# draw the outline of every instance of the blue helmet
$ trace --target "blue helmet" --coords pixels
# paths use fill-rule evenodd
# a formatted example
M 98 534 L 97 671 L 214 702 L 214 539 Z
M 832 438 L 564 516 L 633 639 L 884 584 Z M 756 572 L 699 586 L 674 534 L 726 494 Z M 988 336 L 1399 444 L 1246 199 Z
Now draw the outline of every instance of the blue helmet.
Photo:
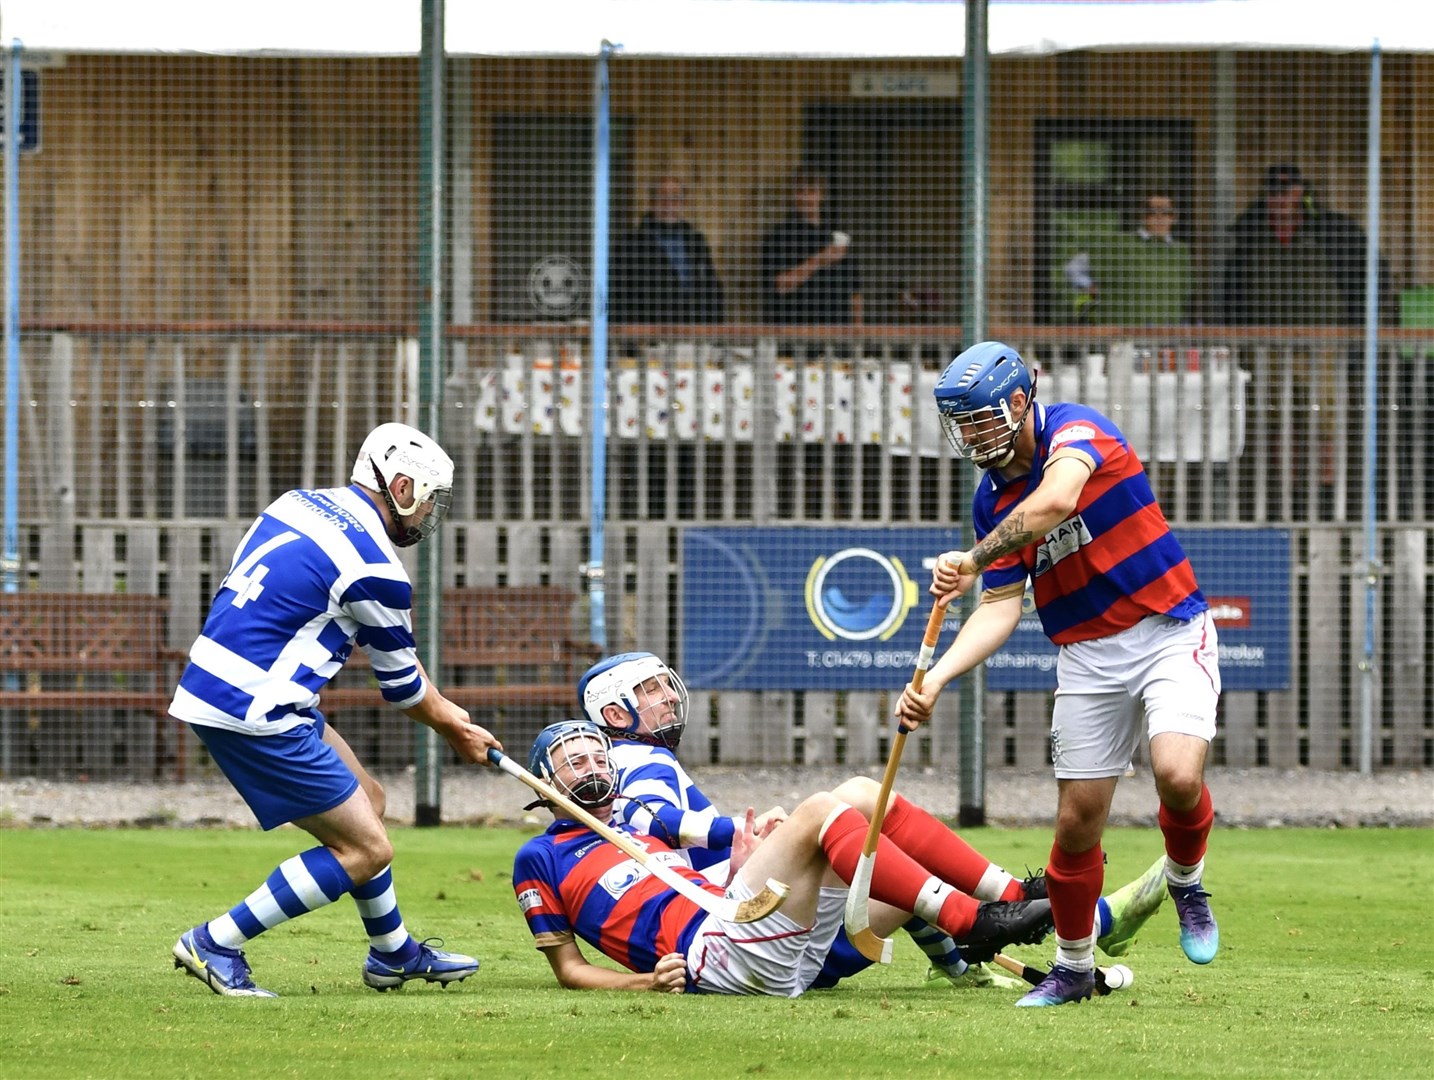
M 941 423 L 949 441 L 959 456 L 971 459 L 980 468 L 999 468 L 1009 463 L 1014 456 L 1016 440 L 1027 418 L 1035 396 L 1036 378 L 1015 349 L 1001 342 L 987 341 L 972 346 L 961 353 L 944 370 L 936 385 L 934 394 Z M 1022 391 L 1027 399 L 1018 416 L 1011 407 L 1010 398 L 1016 390 Z
M 612 804 L 616 796 L 617 777 L 609 762 L 610 741 L 606 733 L 596 725 L 584 719 L 573 718 L 550 724 L 540 731 L 529 753 L 528 766 L 530 773 L 544 780 L 584 808 L 594 809 Z M 581 759 L 596 755 L 597 759 L 593 764 L 594 771 L 577 775 L 570 784 L 558 775 L 558 767 L 563 764 L 577 766 Z M 555 760 L 555 753 L 569 741 L 596 740 L 602 745 L 596 752 L 590 749 L 580 751 L 570 748 L 560 761 Z
M 639 651 L 619 654 L 599 661 L 582 676 L 578 685 L 579 702 L 587 719 L 613 737 L 643 742 L 676 750 L 686 725 L 688 712 L 688 693 L 681 679 L 660 659 L 652 653 Z M 609 706 L 618 706 L 625 718 L 618 722 L 605 713 Z

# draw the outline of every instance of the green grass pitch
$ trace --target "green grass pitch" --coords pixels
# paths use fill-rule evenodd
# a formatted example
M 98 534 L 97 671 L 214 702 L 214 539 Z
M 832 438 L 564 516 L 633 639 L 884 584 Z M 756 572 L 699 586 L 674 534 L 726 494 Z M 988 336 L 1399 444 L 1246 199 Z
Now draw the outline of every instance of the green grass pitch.
M 561 991 L 529 939 L 510 890 L 511 857 L 524 836 L 514 829 L 395 829 L 395 881 L 410 930 L 481 956 L 482 972 L 446 991 L 424 984 L 381 995 L 364 987 L 358 976 L 366 942 L 348 899 L 265 934 L 247 948 L 258 982 L 282 995 L 278 1001 L 222 999 L 172 968 L 169 951 L 180 932 L 242 899 L 280 861 L 312 843 L 296 830 L 0 830 L 0 1078 L 53 1078 L 528 1077 L 706 1080 L 711 1077 L 1022 1077 L 1421 1077 L 1434 1074 L 1434 954 L 1428 901 L 1434 893 L 1434 832 L 1427 830 L 1216 830 L 1206 879 L 1223 934 L 1220 956 L 1206 969 L 1189 964 L 1179 951 L 1173 906 L 1163 906 L 1124 961 L 1135 971 L 1135 987 L 1079 1006 L 1017 1011 L 1010 991 L 962 991 L 924 984 L 925 960 L 903 936 L 892 965 L 795 1001 Z M 982 829 L 965 833 L 981 850 L 1015 871 L 1045 863 L 1049 831 Z M 1161 847 L 1157 831 L 1130 829 L 1107 834 L 1108 890 L 1143 870 Z M 1051 943 L 1012 951 L 1031 962 L 1050 960 Z

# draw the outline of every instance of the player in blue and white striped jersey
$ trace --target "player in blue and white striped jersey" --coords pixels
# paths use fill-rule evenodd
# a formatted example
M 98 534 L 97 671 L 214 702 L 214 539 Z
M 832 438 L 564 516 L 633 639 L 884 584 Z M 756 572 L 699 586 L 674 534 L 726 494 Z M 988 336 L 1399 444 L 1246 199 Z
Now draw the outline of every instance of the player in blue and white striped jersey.
M 226 913 L 186 931 L 173 948 L 175 964 L 223 996 L 277 996 L 255 985 L 241 946 L 264 931 L 352 893 L 371 944 L 362 980 L 381 992 L 417 978 L 446 985 L 477 972 L 478 960 L 413 939 L 399 914 L 391 873 L 392 848 L 383 823 L 385 793 L 319 711 L 319 692 L 340 671 L 356 643 L 365 650 L 385 701 L 442 735 L 464 761 L 482 763 L 499 742 L 431 684 L 417 656 L 411 617 L 412 585 L 395 549 L 413 545 L 436 530 L 452 498 L 453 461 L 432 438 L 404 424 L 388 423 L 375 428 L 361 445 L 348 488 L 289 491 L 266 508 L 239 544 L 180 680 L 169 711 L 191 727 L 266 830 L 291 822 L 313 835 L 320 844 L 280 864 L 260 887 Z
M 615 655 L 594 665 L 580 680 L 578 690 L 585 716 L 609 732 L 621 799 L 615 808 L 615 819 L 642 832 L 662 838 L 710 881 L 726 884 L 729 876 L 730 849 L 738 826 L 737 819 L 720 813 L 687 773 L 675 754 L 686 724 L 688 697 L 681 679 L 652 653 L 637 652 Z M 763 837 L 786 816 L 779 806 L 756 818 L 756 834 Z
M 614 820 L 660 838 L 676 849 L 711 882 L 727 883 L 732 843 L 742 821 L 719 812 L 678 761 L 676 751 L 687 722 L 688 693 L 680 677 L 659 658 L 648 652 L 631 652 L 604 658 L 581 677 L 577 691 L 586 718 L 605 730 L 612 740 L 610 759 L 617 773 L 618 798 L 614 806 Z M 922 810 L 898 795 L 886 820 L 929 854 L 941 852 L 944 877 L 979 900 L 1027 900 L 1027 883 L 1012 877 Z M 938 927 L 915 917 L 904 928 L 932 962 L 932 978 L 962 986 L 1021 988 L 1025 985 L 978 964 L 968 966 L 959 954 L 956 942 Z M 811 988 L 826 988 L 871 965 L 841 933 Z M 857 776 L 834 790 L 846 801 L 860 806 L 875 800 L 876 782 Z M 756 837 L 765 839 L 787 816 L 779 805 L 754 818 Z

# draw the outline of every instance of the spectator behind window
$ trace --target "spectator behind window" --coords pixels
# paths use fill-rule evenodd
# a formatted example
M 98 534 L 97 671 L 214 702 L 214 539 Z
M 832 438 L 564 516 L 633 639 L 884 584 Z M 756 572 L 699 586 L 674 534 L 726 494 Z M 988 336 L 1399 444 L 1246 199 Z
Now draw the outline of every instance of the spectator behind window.
M 764 236 L 761 251 L 761 269 L 765 320 L 771 323 L 789 325 L 860 324 L 862 309 L 858 266 L 849 235 L 829 223 L 824 212 L 827 185 L 824 175 L 806 168 L 798 170 L 790 180 L 791 211 L 787 217 Z
M 1324 207 L 1315 197 L 1298 166 L 1280 163 L 1267 169 L 1262 195 L 1254 200 L 1232 225 L 1222 293 L 1223 321 L 1233 325 L 1361 325 L 1364 319 L 1366 234 L 1351 217 Z M 1397 301 L 1386 261 L 1379 260 L 1381 321 L 1397 322 Z
M 1188 246 L 1174 237 L 1173 230 L 1179 216 L 1173 198 L 1161 188 L 1140 196 L 1136 209 L 1140 223 L 1133 232 L 1110 236 L 1108 242 L 1077 254 L 1064 266 L 1067 283 L 1076 290 L 1075 313 L 1079 319 L 1096 324 L 1130 326 L 1174 325 L 1187 322 L 1191 289 L 1191 258 Z
M 654 181 L 649 191 L 650 205 L 638 226 L 621 240 L 614 262 L 614 283 L 611 316 L 616 323 L 712 324 L 724 320 L 724 288 L 717 274 L 709 245 L 702 232 L 685 219 L 686 193 L 682 179 L 667 172 Z

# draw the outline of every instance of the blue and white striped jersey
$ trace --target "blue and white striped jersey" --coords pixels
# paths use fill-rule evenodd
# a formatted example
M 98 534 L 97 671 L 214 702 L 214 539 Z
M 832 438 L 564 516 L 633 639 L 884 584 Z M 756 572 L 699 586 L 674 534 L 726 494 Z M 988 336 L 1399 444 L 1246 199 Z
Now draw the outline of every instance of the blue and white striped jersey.
M 732 843 L 736 824 L 732 817 L 720 815 L 687 773 L 670 748 L 619 738 L 613 740 L 609 758 L 618 776 L 618 799 L 614 808 L 614 819 L 643 833 L 659 837 L 678 851 L 692 866 L 710 880 L 722 886 L 727 880 Z
M 190 655 L 169 711 L 184 722 L 254 734 L 272 734 L 316 721 L 319 690 L 339 672 L 356 642 L 365 649 L 386 701 L 402 709 L 420 702 L 427 688 L 419 671 L 411 620 L 412 585 L 388 538 L 376 507 L 359 487 L 291 491 L 277 498 L 257 519 L 239 545 Z

